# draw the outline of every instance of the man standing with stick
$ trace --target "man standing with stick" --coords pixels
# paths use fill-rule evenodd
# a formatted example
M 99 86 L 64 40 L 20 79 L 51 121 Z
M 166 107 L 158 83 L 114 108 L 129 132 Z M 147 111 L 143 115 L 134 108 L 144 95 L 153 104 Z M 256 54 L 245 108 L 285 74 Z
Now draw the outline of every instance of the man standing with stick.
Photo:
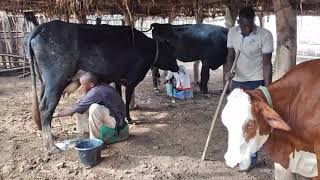
M 272 80 L 272 63 L 271 61 L 273 49 L 273 37 L 270 31 L 255 25 L 254 21 L 255 13 L 252 7 L 245 7 L 240 10 L 239 15 L 238 26 L 231 28 L 228 33 L 227 45 L 228 49 L 228 53 L 226 67 L 227 71 L 225 77 L 226 83 L 223 91 L 216 111 L 214 115 L 202 157 L 202 160 L 204 160 L 216 119 L 218 115 L 223 98 L 230 83 L 230 91 L 236 88 L 254 89 L 260 86 L 268 86 Z M 254 154 L 251 160 L 251 165 L 247 170 L 251 169 L 255 166 L 257 158 L 257 154 Z
M 254 10 L 250 7 L 245 7 L 240 10 L 239 14 L 239 18 L 238 22 L 239 26 L 234 27 L 229 30 L 227 44 L 228 50 L 228 54 L 226 67 L 227 70 L 230 70 L 234 60 L 235 55 L 235 51 L 240 51 L 240 53 L 235 69 L 234 73 L 230 73 L 230 71 L 227 71 L 225 78 L 227 80 L 231 80 L 230 87 L 230 91 L 236 88 L 255 89 L 260 86 L 267 86 L 271 83 L 272 79 L 272 64 L 271 60 L 273 49 L 273 37 L 270 31 L 260 27 L 256 26 L 254 22 L 255 14 Z M 257 160 L 257 154 L 254 154 L 251 158 L 251 164 L 248 170 L 252 169 L 255 165 Z

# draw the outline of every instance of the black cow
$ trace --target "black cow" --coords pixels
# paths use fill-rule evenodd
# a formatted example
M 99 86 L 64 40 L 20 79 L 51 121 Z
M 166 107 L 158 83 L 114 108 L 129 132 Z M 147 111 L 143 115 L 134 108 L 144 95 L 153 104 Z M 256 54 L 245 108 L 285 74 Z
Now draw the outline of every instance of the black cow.
M 207 84 L 209 79 L 209 73 L 210 67 L 213 71 L 226 62 L 227 50 L 227 38 L 228 30 L 225 28 L 220 26 L 204 24 L 190 24 L 182 25 L 160 24 L 155 23 L 151 25 L 153 38 L 158 41 L 165 42 L 174 49 L 174 54 L 177 59 L 184 62 L 189 62 L 198 60 L 202 60 L 202 65 L 200 87 L 200 91 L 204 93 L 208 92 Z M 155 88 L 157 88 L 157 81 L 158 69 L 152 67 L 154 84 Z
M 40 119 L 40 115 L 39 108 L 41 112 L 41 126 L 38 124 L 42 129 L 45 146 L 51 151 L 56 149 L 53 143 L 50 127 L 53 113 L 64 90 L 72 80 L 78 70 L 93 72 L 103 81 L 108 83 L 113 82 L 120 83 L 120 81 L 125 80 L 126 92 L 126 108 L 127 118 L 130 122 L 129 105 L 132 93 L 137 84 L 143 80 L 146 74 L 153 64 L 162 69 L 167 69 L 177 72 L 178 68 L 176 61 L 169 49 L 161 44 L 156 44 L 155 41 L 136 29 L 126 26 L 94 25 L 65 23 L 61 21 L 53 21 L 41 25 L 28 35 L 26 44 L 28 56 L 33 74 L 37 73 L 41 83 L 40 104 L 39 107 L 35 89 L 35 78 L 33 75 L 34 91 L 33 111 L 35 120 Z M 157 56 L 157 62 L 154 61 Z

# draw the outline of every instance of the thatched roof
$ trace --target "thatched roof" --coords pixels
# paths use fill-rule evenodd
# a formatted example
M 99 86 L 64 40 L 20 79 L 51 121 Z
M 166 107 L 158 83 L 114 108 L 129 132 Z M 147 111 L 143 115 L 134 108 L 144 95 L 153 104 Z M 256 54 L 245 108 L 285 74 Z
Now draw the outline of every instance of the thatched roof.
M 100 14 L 121 14 L 128 13 L 139 17 L 144 16 L 193 16 L 197 14 L 197 12 L 201 12 L 203 17 L 209 17 L 223 15 L 224 13 L 224 6 L 228 6 L 232 9 L 238 9 L 243 6 L 248 5 L 254 5 L 258 11 L 269 12 L 273 12 L 272 0 L 0 0 L 0 10 L 16 13 L 20 13 L 26 11 L 33 11 L 39 13 L 43 13 L 49 16 L 60 16 Z M 303 13 L 306 14 L 318 15 L 320 11 L 320 0 L 290 0 L 291 3 L 295 5 L 298 10 L 302 7 Z

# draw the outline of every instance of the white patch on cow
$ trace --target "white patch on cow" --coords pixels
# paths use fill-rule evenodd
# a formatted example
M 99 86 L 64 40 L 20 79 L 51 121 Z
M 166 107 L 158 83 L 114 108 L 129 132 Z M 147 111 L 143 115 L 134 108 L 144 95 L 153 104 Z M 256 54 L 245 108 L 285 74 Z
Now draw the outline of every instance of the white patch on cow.
M 264 135 L 260 137 L 258 129 L 255 136 L 247 142 L 245 140 L 245 136 L 243 131 L 243 127 L 249 120 L 253 119 L 251 109 L 251 103 L 249 95 L 245 93 L 242 89 L 234 89 L 228 97 L 228 101 L 221 114 L 222 122 L 226 127 L 228 131 L 228 148 L 225 157 L 226 164 L 230 167 L 234 168 L 235 166 L 239 164 L 240 171 L 249 168 L 251 161 L 250 155 L 257 152 L 266 141 L 269 135 Z
M 317 167 L 317 163 L 316 154 L 308 152 L 302 151 L 296 151 L 295 149 L 295 152 L 290 154 L 289 157 L 289 161 L 290 159 L 288 170 L 292 172 L 300 174 L 306 177 L 313 177 L 318 176 Z

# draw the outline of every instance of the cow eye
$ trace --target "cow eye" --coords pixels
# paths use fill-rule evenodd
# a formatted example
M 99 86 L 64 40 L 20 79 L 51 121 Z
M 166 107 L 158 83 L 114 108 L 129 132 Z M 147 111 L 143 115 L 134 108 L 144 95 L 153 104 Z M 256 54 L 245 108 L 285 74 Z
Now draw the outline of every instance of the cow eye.
M 255 126 L 253 121 L 251 120 L 247 122 L 247 127 L 251 129 L 251 128 L 255 128 L 253 127 Z

